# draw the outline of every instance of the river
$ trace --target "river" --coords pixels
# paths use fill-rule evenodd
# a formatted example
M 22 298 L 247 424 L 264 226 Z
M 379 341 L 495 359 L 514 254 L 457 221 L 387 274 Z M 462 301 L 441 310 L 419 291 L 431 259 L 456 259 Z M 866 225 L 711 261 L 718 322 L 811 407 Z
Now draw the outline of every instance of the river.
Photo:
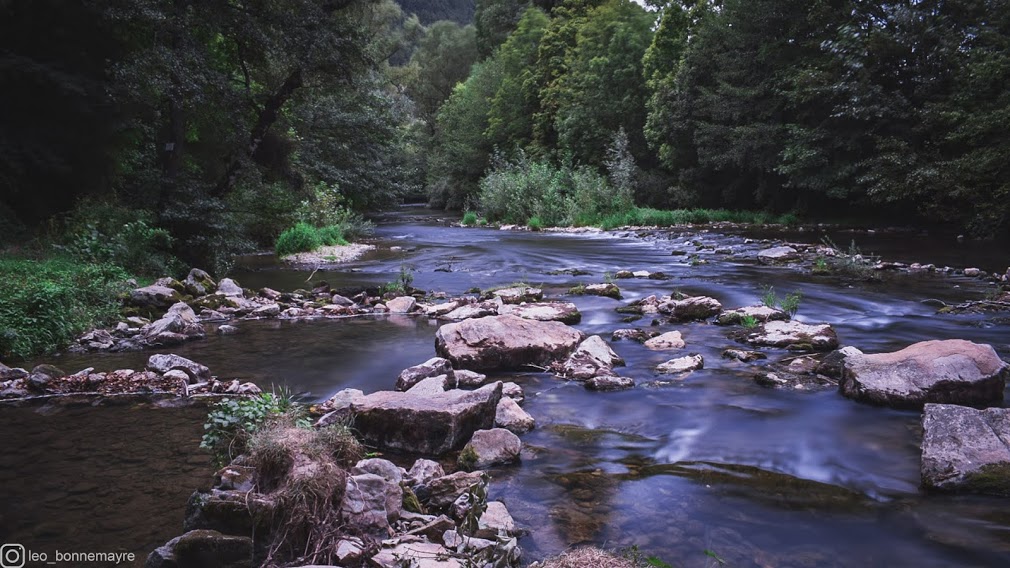
M 919 491 L 919 413 L 872 407 L 844 399 L 834 389 L 803 391 L 764 388 L 751 381 L 747 366 L 720 359 L 721 350 L 736 345 L 720 326 L 694 323 L 658 326 L 659 331 L 681 329 L 690 352 L 704 355 L 707 367 L 671 384 L 655 385 L 654 366 L 670 357 L 632 342 L 611 343 L 628 365 L 618 371 L 640 385 L 626 392 L 596 393 L 537 372 L 501 374 L 526 389 L 525 409 L 537 419 L 537 428 L 525 436 L 522 465 L 492 470 L 491 497 L 504 500 L 518 523 L 530 531 L 520 542 L 530 560 L 585 542 L 617 549 L 634 546 L 677 567 L 714 566 L 1010 566 L 1010 508 L 1004 498 L 929 495 Z M 606 337 L 617 328 L 649 325 L 648 319 L 627 325 L 613 308 L 651 294 L 683 293 L 716 297 L 728 308 L 759 303 L 763 286 L 803 294 L 796 320 L 833 323 L 841 342 L 869 352 L 892 350 L 926 339 L 961 338 L 993 345 L 1002 358 L 1010 360 L 1008 324 L 990 316 L 942 316 L 920 301 L 927 298 L 956 301 L 983 297 L 986 286 L 966 277 L 927 274 L 895 276 L 878 283 L 848 282 L 788 268 L 758 265 L 753 255 L 764 246 L 745 231 L 676 230 L 643 236 L 625 232 L 575 235 L 451 227 L 437 212 L 409 207 L 380 218 L 374 238 L 381 250 L 336 270 L 315 272 L 311 280 L 350 290 L 394 281 L 402 268 L 412 273 L 414 287 L 455 293 L 518 281 L 542 286 L 548 296 L 562 295 L 573 285 L 595 283 L 622 269 L 665 272 L 670 280 L 617 279 L 625 298 L 572 297 L 584 315 L 579 330 Z M 110 409 L 72 409 L 48 416 L 25 408 L 0 412 L 5 441 L 0 463 L 0 539 L 38 550 L 128 550 L 143 558 L 154 546 L 179 533 L 187 494 L 210 483 L 211 464 L 196 448 L 202 429 L 201 411 Z M 399 370 L 433 357 L 436 322 L 417 317 L 385 316 L 306 322 L 242 321 L 239 335 L 207 338 L 171 351 L 208 365 L 215 374 L 290 388 L 308 400 L 322 400 L 342 388 L 391 389 Z M 885 252 L 888 260 L 973 264 L 989 270 L 1004 270 L 1010 257 L 988 243 L 965 243 L 913 234 L 858 234 L 832 235 L 842 245 L 853 239 L 864 252 Z M 266 261 L 233 274 L 244 287 L 305 288 L 309 273 L 275 269 Z M 48 359 L 72 372 L 89 365 L 101 370 L 140 366 L 152 352 L 69 356 Z M 822 236 L 809 230 L 788 237 L 816 243 Z M 574 277 L 566 268 L 590 273 Z

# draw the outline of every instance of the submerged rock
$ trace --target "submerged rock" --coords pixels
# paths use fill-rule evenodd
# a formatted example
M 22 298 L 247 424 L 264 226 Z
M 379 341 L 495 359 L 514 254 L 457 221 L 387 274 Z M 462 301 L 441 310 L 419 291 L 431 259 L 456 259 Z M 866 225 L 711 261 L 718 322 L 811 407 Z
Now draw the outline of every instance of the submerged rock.
M 926 403 L 943 403 L 973 405 L 997 404 L 1003 400 L 1008 365 L 1000 359 L 991 346 L 962 340 L 934 340 L 914 344 L 896 352 L 866 355 L 858 352 L 844 357 L 840 390 L 843 395 L 861 401 L 898 407 L 919 407 Z
M 612 391 L 629 389 L 634 387 L 635 383 L 633 379 L 627 377 L 623 377 L 615 375 L 600 375 L 587 380 L 584 385 L 586 389 L 598 391 Z
M 923 486 L 930 489 L 949 491 L 960 490 L 1010 496 L 1010 409 L 994 408 L 979 410 L 967 407 L 947 404 L 926 404 L 922 417 L 923 434 L 921 470 Z
M 144 564 L 144 568 L 178 568 L 187 567 L 202 568 L 206 567 L 235 568 L 252 568 L 253 540 L 247 536 L 226 535 L 213 530 L 193 530 L 171 540 L 151 553 Z
M 750 334 L 747 340 L 750 344 L 765 346 L 803 350 L 825 351 L 837 348 L 838 344 L 837 336 L 833 328 L 828 324 L 810 325 L 796 322 L 771 321 L 762 325 L 757 332 Z
M 475 370 L 495 370 L 516 369 L 528 365 L 545 367 L 556 361 L 562 360 L 572 353 L 583 338 L 583 333 L 559 322 L 541 322 L 510 315 L 465 320 L 461 322 L 444 325 L 436 333 L 436 353 L 452 362 L 453 366 Z

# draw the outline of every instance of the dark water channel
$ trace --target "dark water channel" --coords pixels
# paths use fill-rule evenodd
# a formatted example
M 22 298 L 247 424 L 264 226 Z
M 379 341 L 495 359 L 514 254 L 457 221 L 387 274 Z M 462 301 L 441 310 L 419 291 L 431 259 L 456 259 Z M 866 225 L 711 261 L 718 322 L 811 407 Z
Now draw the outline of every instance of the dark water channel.
M 720 351 L 735 344 L 721 327 L 695 323 L 658 328 L 682 330 L 689 352 L 703 354 L 707 367 L 671 384 L 655 386 L 654 366 L 672 357 L 626 341 L 612 344 L 629 365 L 619 373 L 637 379 L 638 388 L 618 393 L 594 393 L 537 373 L 505 375 L 526 388 L 526 408 L 539 422 L 525 437 L 522 465 L 493 471 L 492 497 L 505 500 L 518 523 L 531 531 L 521 542 L 531 560 L 578 543 L 637 548 L 677 566 L 744 566 L 1010 566 L 1010 500 L 984 497 L 927 495 L 919 492 L 919 413 L 857 405 L 831 390 L 806 392 L 762 388 L 751 381 L 747 366 L 720 359 Z M 920 340 L 955 337 L 991 344 L 1010 361 L 1010 325 L 982 316 L 940 316 L 920 301 L 928 297 L 952 301 L 981 298 L 986 287 L 962 276 L 899 276 L 877 284 L 848 283 L 791 269 L 759 266 L 753 257 L 763 245 L 743 242 L 747 235 L 676 231 L 644 240 L 628 234 L 567 235 L 452 228 L 425 210 L 406 210 L 381 220 L 375 237 L 382 249 L 335 271 L 320 271 L 312 277 L 340 287 L 377 286 L 395 279 L 402 266 L 412 269 L 415 287 L 458 294 L 474 286 L 485 287 L 521 280 L 543 285 L 548 295 L 559 295 L 575 284 L 597 282 L 620 269 L 664 271 L 671 280 L 618 280 L 626 299 L 574 297 L 584 317 L 578 329 L 606 337 L 625 324 L 613 308 L 649 294 L 668 294 L 673 290 L 715 296 L 727 308 L 758 303 L 762 286 L 773 285 L 781 293 L 802 291 L 799 321 L 833 323 L 842 342 L 869 351 L 893 350 Z M 0 411 L 4 440 L 0 477 L 2 538 L 38 548 L 121 549 L 145 553 L 179 531 L 185 498 L 192 489 L 209 483 L 210 465 L 196 451 L 202 411 L 89 409 L 42 416 L 30 410 Z M 347 386 L 370 391 L 392 388 L 398 370 L 434 356 L 435 322 L 413 317 L 372 317 L 308 322 L 240 322 L 241 334 L 195 342 L 173 351 L 204 363 L 220 376 L 249 378 L 264 386 L 278 383 L 317 401 Z M 235 277 L 246 287 L 304 288 L 307 273 L 266 268 L 241 270 Z M 69 369 L 140 367 L 150 353 L 69 356 L 53 361 Z M 982 265 L 998 271 L 999 252 L 984 244 L 964 245 L 956 256 L 962 266 Z M 903 246 L 887 245 L 920 262 L 951 263 L 929 257 L 933 249 L 911 234 Z M 672 251 L 687 252 L 710 262 L 696 267 Z M 590 275 L 549 274 L 561 269 L 582 269 Z M 768 351 L 771 361 L 789 354 Z

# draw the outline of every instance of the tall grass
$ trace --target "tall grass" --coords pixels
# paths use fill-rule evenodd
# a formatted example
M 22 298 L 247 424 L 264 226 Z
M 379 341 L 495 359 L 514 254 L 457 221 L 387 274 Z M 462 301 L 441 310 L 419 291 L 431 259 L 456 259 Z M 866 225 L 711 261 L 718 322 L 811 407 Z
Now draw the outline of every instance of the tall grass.
M 127 273 L 120 268 L 109 264 L 86 263 L 65 258 L 52 258 L 45 260 L 35 260 L 16 258 L 0 258 L 0 357 L 25 358 L 64 348 L 78 335 L 97 326 L 113 321 L 119 313 L 120 303 L 117 295 L 127 290 Z
M 584 219 L 585 226 L 597 226 L 604 229 L 611 229 L 623 226 L 668 226 L 701 224 L 723 222 L 746 224 L 774 224 L 793 225 L 799 222 L 795 214 L 789 213 L 777 216 L 766 212 L 754 211 L 734 211 L 722 209 L 687 209 L 667 210 L 636 207 L 626 212 Z
M 275 248 L 277 256 L 283 257 L 302 252 L 310 252 L 324 246 L 344 245 L 348 244 L 342 227 L 337 225 L 331 225 L 318 228 L 304 222 L 300 222 L 285 231 L 278 237 Z

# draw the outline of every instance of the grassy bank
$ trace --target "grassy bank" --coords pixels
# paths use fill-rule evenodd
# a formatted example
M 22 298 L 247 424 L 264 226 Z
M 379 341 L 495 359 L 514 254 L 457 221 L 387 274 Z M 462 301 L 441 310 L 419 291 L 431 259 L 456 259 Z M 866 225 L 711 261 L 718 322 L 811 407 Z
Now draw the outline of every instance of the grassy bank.
M 758 211 L 734 211 L 722 209 L 691 209 L 661 210 L 649 208 L 635 207 L 628 211 L 608 214 L 585 220 L 582 226 L 595 226 L 604 229 L 611 229 L 623 226 L 668 226 L 725 222 L 745 224 L 774 224 L 793 225 L 799 222 L 798 217 L 791 213 L 779 215 Z
M 78 335 L 97 326 L 114 320 L 118 316 L 120 305 L 118 295 L 128 289 L 126 282 L 130 275 L 115 265 L 89 263 L 63 258 L 36 260 L 20 258 L 0 258 L 0 337 L 0 356 L 7 358 L 25 358 L 64 348 Z

